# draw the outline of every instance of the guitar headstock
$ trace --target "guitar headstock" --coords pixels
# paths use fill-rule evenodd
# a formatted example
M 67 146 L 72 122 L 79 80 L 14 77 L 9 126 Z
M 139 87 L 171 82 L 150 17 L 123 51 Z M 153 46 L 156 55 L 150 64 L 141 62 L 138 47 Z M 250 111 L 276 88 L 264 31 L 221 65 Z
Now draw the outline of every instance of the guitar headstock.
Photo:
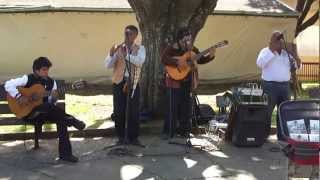
M 221 41 L 215 44 L 213 47 L 218 48 L 226 46 L 229 44 L 228 40 L 225 40 Z
M 87 86 L 87 82 L 83 80 L 76 80 L 78 81 L 74 81 L 72 84 L 72 89 L 81 89 Z

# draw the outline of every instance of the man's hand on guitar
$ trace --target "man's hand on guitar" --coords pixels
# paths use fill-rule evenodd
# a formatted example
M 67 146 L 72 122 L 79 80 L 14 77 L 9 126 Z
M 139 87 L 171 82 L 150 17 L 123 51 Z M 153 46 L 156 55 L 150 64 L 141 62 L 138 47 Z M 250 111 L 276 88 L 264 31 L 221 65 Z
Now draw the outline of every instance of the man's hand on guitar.
M 17 103 L 20 105 L 27 105 L 29 102 L 29 98 L 25 96 L 21 96 L 17 99 Z
M 216 48 L 214 47 L 210 49 L 209 53 L 210 57 L 214 57 L 216 52 Z

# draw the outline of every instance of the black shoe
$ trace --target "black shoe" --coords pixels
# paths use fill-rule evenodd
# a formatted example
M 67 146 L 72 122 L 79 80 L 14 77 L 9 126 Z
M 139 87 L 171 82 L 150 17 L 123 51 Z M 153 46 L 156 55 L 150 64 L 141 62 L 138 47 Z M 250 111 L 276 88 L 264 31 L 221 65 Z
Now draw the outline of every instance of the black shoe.
M 76 129 L 81 130 L 83 130 L 86 126 L 87 125 L 83 122 L 79 120 L 75 122 L 74 121 L 73 125 Z
M 60 160 L 68 162 L 75 163 L 79 161 L 79 159 L 73 155 L 68 155 L 70 156 L 64 156 L 60 157 Z

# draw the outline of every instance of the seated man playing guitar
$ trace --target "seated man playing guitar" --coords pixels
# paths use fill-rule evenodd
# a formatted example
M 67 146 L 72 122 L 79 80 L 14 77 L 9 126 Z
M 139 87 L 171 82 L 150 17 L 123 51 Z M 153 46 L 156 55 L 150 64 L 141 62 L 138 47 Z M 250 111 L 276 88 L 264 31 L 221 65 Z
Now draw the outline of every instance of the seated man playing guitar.
M 194 40 L 190 31 L 188 28 L 183 28 L 178 31 L 176 38 L 177 42 L 173 44 L 168 46 L 163 50 L 161 59 L 162 63 L 166 66 L 166 76 L 167 98 L 169 105 L 168 104 L 167 115 L 164 123 L 163 132 L 163 140 L 173 136 L 175 132 L 176 128 L 176 123 L 178 120 L 179 124 L 178 133 L 180 133 L 183 137 L 187 137 L 191 129 L 191 119 L 192 111 L 191 106 L 192 100 L 190 94 L 193 89 L 197 86 L 198 75 L 197 71 L 196 64 L 204 64 L 209 62 L 214 59 L 215 55 L 215 48 L 214 46 L 210 48 L 204 53 L 198 57 L 195 55 L 200 53 L 198 49 L 192 46 Z
M 59 159 L 70 162 L 77 162 L 78 158 L 72 155 L 72 149 L 67 128 L 69 126 L 73 126 L 79 130 L 83 130 L 86 124 L 70 115 L 66 114 L 64 110 L 54 105 L 56 101 L 58 95 L 57 86 L 56 82 L 48 76 L 49 69 L 52 65 L 48 58 L 44 57 L 40 57 L 35 59 L 33 63 L 33 74 L 25 75 L 19 78 L 9 80 L 5 84 L 5 89 L 8 93 L 8 100 L 9 106 L 14 113 L 19 114 L 19 112 L 14 112 L 15 107 L 24 110 L 24 107 L 29 107 L 34 105 L 33 102 L 40 102 L 25 116 L 21 117 L 17 115 L 17 117 L 21 118 L 27 122 L 38 123 L 43 124 L 45 120 L 51 121 L 56 123 L 59 140 Z M 46 95 L 38 93 L 31 93 L 28 97 L 27 93 L 23 92 L 21 88 L 25 89 L 34 87 L 41 85 L 40 87 L 45 89 Z M 14 104 L 10 106 L 11 102 Z

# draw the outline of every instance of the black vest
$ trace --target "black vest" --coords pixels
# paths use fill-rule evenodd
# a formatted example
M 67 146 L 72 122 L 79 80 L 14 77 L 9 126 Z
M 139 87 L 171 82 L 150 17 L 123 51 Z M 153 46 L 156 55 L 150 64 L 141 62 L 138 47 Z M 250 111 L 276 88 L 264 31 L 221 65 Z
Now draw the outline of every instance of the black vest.
M 29 74 L 28 77 L 28 81 L 26 85 L 23 87 L 28 88 L 34 85 L 35 84 L 40 84 L 44 86 L 47 91 L 51 91 L 54 85 L 54 80 L 49 77 L 46 79 L 42 78 L 38 76 L 36 76 L 33 74 Z M 45 102 L 49 101 L 48 100 L 48 97 L 46 97 L 42 100 Z

